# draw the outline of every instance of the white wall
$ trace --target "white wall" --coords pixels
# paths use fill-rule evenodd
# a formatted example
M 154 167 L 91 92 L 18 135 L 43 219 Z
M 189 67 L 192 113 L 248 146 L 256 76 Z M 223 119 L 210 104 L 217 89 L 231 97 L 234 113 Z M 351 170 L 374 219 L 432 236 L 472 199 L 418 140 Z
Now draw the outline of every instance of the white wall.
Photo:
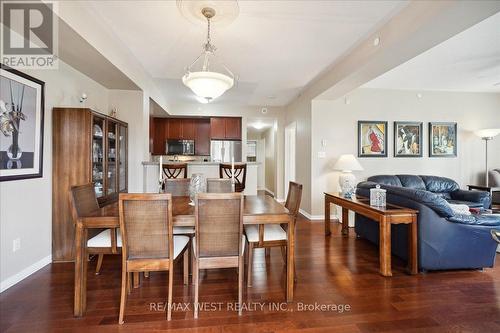
M 79 100 L 82 92 L 86 92 L 88 96 L 85 106 L 100 111 L 106 112 L 108 108 L 108 90 L 61 61 L 58 70 L 28 70 L 24 72 L 45 82 L 44 152 L 43 157 L 43 178 L 4 182 L 0 182 L 0 291 L 4 290 L 20 279 L 24 278 L 35 270 L 51 262 L 52 191 L 52 108 L 56 106 L 81 107 Z M 13 239 L 21 238 L 21 249 L 16 252 L 12 252 Z
M 417 92 L 407 91 L 368 89 L 357 89 L 347 96 L 350 101 L 348 106 L 343 99 L 331 100 L 313 100 L 312 108 L 312 215 L 321 215 L 323 211 L 323 191 L 338 191 L 338 173 L 331 170 L 332 166 L 341 154 L 353 154 L 357 157 L 357 120 L 381 120 L 389 122 L 388 151 L 388 158 L 360 158 L 359 160 L 365 170 L 356 174 L 359 181 L 376 174 L 396 174 L 400 173 L 437 175 L 453 178 L 462 186 L 482 182 L 480 177 L 484 171 L 484 142 L 472 134 L 473 130 L 484 128 L 500 128 L 500 94 L 437 92 L 422 92 L 422 98 L 417 98 Z M 420 121 L 424 123 L 423 140 L 423 158 L 393 158 L 393 121 Z M 458 158 L 428 158 L 428 125 L 429 121 L 453 121 L 458 123 Z M 490 167 L 500 167 L 500 149 L 500 137 L 490 142 Z M 317 156 L 318 151 L 326 151 L 326 158 L 320 160 Z M 327 139 L 327 147 L 321 147 L 321 139 Z
M 265 188 L 274 194 L 275 192 L 276 176 L 275 172 L 277 163 L 275 153 L 275 136 L 276 132 L 273 127 L 263 132 L 263 136 L 265 140 Z

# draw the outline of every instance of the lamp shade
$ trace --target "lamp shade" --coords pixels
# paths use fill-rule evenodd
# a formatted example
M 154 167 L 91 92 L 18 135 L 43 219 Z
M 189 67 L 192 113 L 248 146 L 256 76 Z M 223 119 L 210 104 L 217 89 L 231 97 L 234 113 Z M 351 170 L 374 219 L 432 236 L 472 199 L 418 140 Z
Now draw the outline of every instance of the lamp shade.
M 482 130 L 477 130 L 474 132 L 476 136 L 480 137 L 481 138 L 492 138 L 500 134 L 500 129 L 480 129 Z
M 364 170 L 363 168 L 354 156 L 355 155 L 349 154 L 344 154 L 346 155 L 341 155 L 333 167 L 335 169 L 333 170 L 348 171 L 359 171 Z
M 215 72 L 203 71 L 197 72 L 190 72 L 185 75 L 182 79 L 183 83 L 193 91 L 197 96 L 210 100 L 214 99 L 220 96 L 234 85 L 234 79 L 226 75 L 219 73 Z

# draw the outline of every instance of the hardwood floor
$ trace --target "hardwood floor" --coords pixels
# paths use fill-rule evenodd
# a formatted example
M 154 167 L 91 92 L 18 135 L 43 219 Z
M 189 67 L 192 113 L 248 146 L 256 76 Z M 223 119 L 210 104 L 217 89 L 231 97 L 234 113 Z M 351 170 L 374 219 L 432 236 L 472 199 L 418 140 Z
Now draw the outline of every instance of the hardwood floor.
M 253 286 L 244 291 L 246 304 L 264 303 L 263 311 L 255 304 L 255 309 L 246 309 L 240 317 L 225 304 L 237 301 L 237 275 L 234 269 L 213 270 L 201 275 L 200 302 L 221 302 L 221 309 L 216 311 L 201 311 L 199 320 L 193 320 L 192 306 L 185 312 L 180 304 L 174 309 L 172 322 L 165 321 L 165 312 L 155 311 L 153 303 L 165 303 L 167 295 L 167 273 L 151 273 L 149 278 L 141 280 L 141 287 L 132 291 L 127 304 L 124 326 L 117 325 L 120 293 L 120 256 L 106 256 L 99 276 L 94 275 L 95 259 L 90 265 L 88 279 L 88 302 L 86 315 L 82 318 L 73 318 L 73 265 L 68 263 L 50 265 L 0 295 L 0 332 L 143 332 L 168 330 L 174 332 L 406 332 L 500 332 L 500 258 L 497 258 L 497 268 L 480 271 L 461 271 L 435 272 L 411 276 L 404 273 L 405 263 L 393 259 L 393 278 L 384 278 L 378 274 L 378 249 L 366 241 L 355 239 L 352 229 L 349 238 L 341 238 L 339 224 L 332 225 L 332 236 L 325 238 L 323 223 L 313 222 L 300 218 L 297 231 L 297 277 L 295 303 L 284 306 L 284 285 L 285 269 L 280 251 L 274 249 L 266 260 L 263 249 L 255 250 L 253 273 Z M 183 286 L 181 263 L 175 267 L 174 303 L 193 302 L 193 286 Z M 313 305 L 320 304 L 350 306 L 348 311 L 298 311 L 301 303 Z M 273 301 L 278 309 L 269 309 Z

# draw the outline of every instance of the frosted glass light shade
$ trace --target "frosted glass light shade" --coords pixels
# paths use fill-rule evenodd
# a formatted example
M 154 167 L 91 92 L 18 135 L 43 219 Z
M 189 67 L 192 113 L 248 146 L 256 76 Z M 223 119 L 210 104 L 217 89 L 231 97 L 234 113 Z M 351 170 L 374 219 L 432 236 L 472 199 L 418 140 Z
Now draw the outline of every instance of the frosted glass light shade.
M 354 156 L 355 155 L 349 154 L 344 154 L 346 155 L 341 155 L 333 167 L 335 169 L 333 170 L 348 171 L 359 171 L 364 170 L 363 168 Z
M 183 83 L 193 91 L 197 96 L 205 98 L 211 100 L 216 98 L 220 96 L 234 85 L 234 79 L 226 75 L 219 73 L 215 72 L 203 71 L 197 72 L 190 72 L 184 75 L 182 79 Z
M 481 138 L 492 138 L 500 134 L 500 129 L 482 129 L 474 132 L 476 136 L 480 137 Z

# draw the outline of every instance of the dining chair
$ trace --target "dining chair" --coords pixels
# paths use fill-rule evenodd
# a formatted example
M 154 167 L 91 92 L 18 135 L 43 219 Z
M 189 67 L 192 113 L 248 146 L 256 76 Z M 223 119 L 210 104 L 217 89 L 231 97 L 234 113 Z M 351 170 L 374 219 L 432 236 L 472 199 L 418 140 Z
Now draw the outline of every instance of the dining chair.
M 231 179 L 224 179 L 210 178 L 208 179 L 207 180 L 207 192 L 210 193 L 229 193 L 234 192 L 232 186 Z
M 273 247 L 280 247 L 281 249 L 284 262 L 286 263 L 287 233 L 288 224 L 269 224 L 261 225 L 245 225 L 245 233 L 248 244 L 248 249 L 247 260 L 248 264 L 247 273 L 247 286 L 251 286 L 252 282 L 253 248 L 262 248 L 269 249 Z M 291 181 L 289 184 L 289 188 L 285 206 L 288 210 L 290 215 L 293 217 L 294 225 L 299 211 L 302 193 L 302 185 Z
M 130 285 L 131 273 L 155 271 L 168 271 L 169 275 L 168 281 L 167 320 L 171 319 L 174 262 L 182 253 L 185 265 L 188 258 L 186 249 L 190 239 L 185 236 L 173 236 L 172 201 L 172 194 L 148 194 L 120 193 L 119 198 L 119 218 L 123 244 L 122 253 L 122 276 L 119 324 L 123 324 L 127 295 L 130 291 Z
M 194 318 L 198 318 L 199 289 L 199 270 L 203 269 L 226 268 L 238 268 L 238 304 L 242 304 L 242 291 L 243 285 L 244 263 L 243 255 L 245 244 L 245 239 L 243 233 L 243 195 L 239 193 L 200 193 L 196 195 L 195 204 L 195 225 L 196 235 L 193 241 L 193 276 L 195 287 L 194 314 Z M 242 311 L 240 306 L 238 314 L 241 315 Z
M 99 229 L 90 231 L 93 232 L 97 231 L 98 233 L 87 240 L 87 255 L 98 255 L 95 274 L 99 275 L 105 253 L 106 254 L 118 254 L 122 245 L 122 242 L 119 228 L 110 228 L 105 230 Z M 72 209 L 72 215 L 75 226 L 78 219 L 100 209 L 95 193 L 93 183 L 89 183 L 77 186 L 72 186 L 70 190 L 70 202 Z
M 176 179 L 165 179 L 165 192 L 170 194 L 174 197 L 190 197 L 189 190 L 191 178 L 178 178 Z M 194 227 L 175 226 L 173 229 L 175 235 L 185 234 L 194 235 Z
M 235 180 L 235 192 L 243 192 L 245 188 L 246 181 L 247 165 L 246 163 L 239 163 L 234 165 L 235 172 L 234 176 Z M 219 166 L 219 178 L 223 179 L 224 178 L 232 178 L 232 165 L 230 164 L 221 163 Z
M 162 169 L 165 176 L 168 179 L 187 178 L 187 163 L 183 163 L 167 164 L 163 163 L 165 164 L 162 164 Z

